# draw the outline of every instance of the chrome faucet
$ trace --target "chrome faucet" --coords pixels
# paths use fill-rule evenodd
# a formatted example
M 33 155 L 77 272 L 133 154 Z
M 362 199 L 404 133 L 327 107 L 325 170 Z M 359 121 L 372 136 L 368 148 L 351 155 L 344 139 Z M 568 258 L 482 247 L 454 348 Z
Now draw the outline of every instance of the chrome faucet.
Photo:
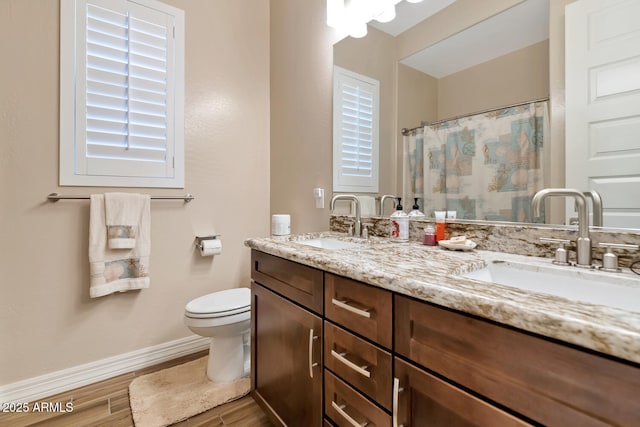
M 592 204 L 593 210 L 592 212 L 593 216 L 592 225 L 601 227 L 603 224 L 603 205 L 601 196 L 596 190 L 590 190 L 583 192 L 584 196 L 592 200 Z
M 577 265 L 583 267 L 591 267 L 591 260 L 592 262 L 591 251 L 592 247 L 589 235 L 589 227 L 586 198 L 584 193 L 575 189 L 555 188 L 547 188 L 539 191 L 535 194 L 531 202 L 532 216 L 539 216 L 540 212 L 540 205 L 546 197 L 556 196 L 565 197 L 574 197 L 578 211 L 578 218 L 579 236 L 576 242 L 576 251 Z
M 390 199 L 393 201 L 393 208 L 395 209 L 397 206 L 397 197 L 393 195 L 382 195 L 380 201 L 380 216 L 384 216 L 384 204 L 385 200 Z
M 338 200 L 347 200 L 355 202 L 356 210 L 355 214 L 354 235 L 356 237 L 361 237 L 361 209 L 359 200 L 356 195 L 346 194 L 339 194 L 333 196 L 330 202 L 330 208 L 333 212 L 335 203 Z

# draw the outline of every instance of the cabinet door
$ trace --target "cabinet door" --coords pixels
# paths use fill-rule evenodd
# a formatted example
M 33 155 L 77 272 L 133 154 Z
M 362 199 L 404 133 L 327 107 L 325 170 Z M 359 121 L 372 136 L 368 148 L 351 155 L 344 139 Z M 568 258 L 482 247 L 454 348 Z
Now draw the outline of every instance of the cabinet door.
M 447 427 L 499 426 L 504 427 L 530 425 L 440 379 L 395 357 L 394 363 L 397 383 L 394 387 L 394 402 L 397 398 L 397 408 L 394 414 L 397 418 L 393 425 L 411 426 L 416 427 L 425 426 L 436 427 L 440 426 Z
M 402 296 L 395 295 L 395 352 L 400 355 L 518 413 L 544 425 L 592 427 L 607 425 L 639 426 L 640 415 L 640 369 L 636 366 L 607 358 L 477 318 Z
M 319 317 L 279 296 L 256 283 L 252 283 L 252 372 L 253 394 L 257 401 L 272 417 L 273 421 L 282 425 L 322 426 L 322 323 Z

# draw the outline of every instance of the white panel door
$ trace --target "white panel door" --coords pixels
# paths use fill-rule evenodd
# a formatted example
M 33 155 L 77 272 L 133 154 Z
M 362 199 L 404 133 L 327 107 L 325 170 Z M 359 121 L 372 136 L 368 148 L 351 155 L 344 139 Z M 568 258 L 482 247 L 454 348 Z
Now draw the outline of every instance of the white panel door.
M 596 190 L 602 195 L 604 209 L 604 226 L 611 227 L 640 228 L 640 0 L 580 0 L 566 6 L 566 187 L 584 190 Z M 567 217 L 576 217 L 573 204 L 567 202 Z

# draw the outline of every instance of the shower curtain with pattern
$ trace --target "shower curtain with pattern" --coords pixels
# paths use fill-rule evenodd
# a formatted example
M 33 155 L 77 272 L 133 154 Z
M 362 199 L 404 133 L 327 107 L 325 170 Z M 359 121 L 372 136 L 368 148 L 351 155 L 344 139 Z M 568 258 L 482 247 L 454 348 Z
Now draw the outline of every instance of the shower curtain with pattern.
M 548 137 L 548 103 L 544 101 L 473 115 L 419 128 L 403 139 L 406 165 L 404 192 L 405 205 L 411 205 L 415 197 L 422 199 L 421 208 L 428 217 L 433 217 L 433 210 L 457 211 L 457 219 L 471 219 L 501 221 L 531 222 L 530 201 L 534 193 L 543 188 L 543 148 Z

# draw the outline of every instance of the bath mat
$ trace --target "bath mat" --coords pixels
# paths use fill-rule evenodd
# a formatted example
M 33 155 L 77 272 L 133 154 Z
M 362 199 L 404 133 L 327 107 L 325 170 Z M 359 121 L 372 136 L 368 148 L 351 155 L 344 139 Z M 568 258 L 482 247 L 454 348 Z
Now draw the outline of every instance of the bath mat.
M 133 418 L 136 427 L 145 427 L 166 426 L 181 421 L 225 403 L 245 396 L 250 390 L 250 380 L 248 376 L 232 382 L 215 384 L 209 381 L 206 375 L 207 363 L 207 356 L 199 359 L 136 378 L 129 385 L 130 404 Z

